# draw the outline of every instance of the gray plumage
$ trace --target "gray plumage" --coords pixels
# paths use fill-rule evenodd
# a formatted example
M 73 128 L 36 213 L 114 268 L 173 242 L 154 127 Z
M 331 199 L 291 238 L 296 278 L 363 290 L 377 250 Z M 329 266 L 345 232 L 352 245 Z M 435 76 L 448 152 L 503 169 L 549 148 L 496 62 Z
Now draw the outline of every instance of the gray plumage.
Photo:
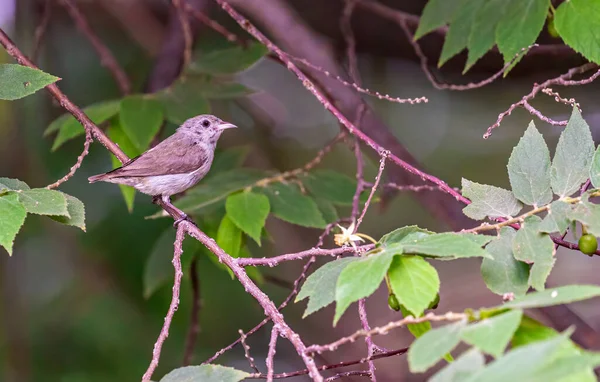
M 101 181 L 131 186 L 143 193 L 157 197 L 161 196 L 165 201 L 169 201 L 170 196 L 184 191 L 197 183 L 207 174 L 211 167 L 217 142 L 223 131 L 237 126 L 225 122 L 213 115 L 201 115 L 187 120 L 178 128 L 176 132 L 154 147 L 126 163 L 121 167 L 104 174 L 93 176 L 88 179 L 90 183 Z

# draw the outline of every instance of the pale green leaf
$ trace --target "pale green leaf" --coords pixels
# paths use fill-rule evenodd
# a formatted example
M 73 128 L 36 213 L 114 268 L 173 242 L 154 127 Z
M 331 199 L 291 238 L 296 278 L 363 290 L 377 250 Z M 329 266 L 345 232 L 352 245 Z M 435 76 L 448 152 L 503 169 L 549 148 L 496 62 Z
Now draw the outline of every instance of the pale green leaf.
M 336 307 L 334 321 L 334 326 L 350 304 L 361 299 L 369 296 L 376 291 L 384 278 L 392 261 L 394 254 L 390 253 L 382 252 L 363 257 L 358 260 L 351 263 L 343 269 L 337 281 L 336 288 Z
M 551 181 L 553 192 L 561 197 L 569 196 L 578 191 L 581 184 L 588 179 L 595 147 L 588 124 L 583 119 L 578 109 L 574 107 L 570 118 L 566 127 L 561 134 L 556 149 L 551 169 L 552 183 Z
M 309 299 L 303 318 L 327 306 L 335 301 L 336 290 L 336 286 L 340 273 L 352 262 L 359 260 L 359 257 L 346 257 L 329 262 L 318 269 L 307 278 L 302 287 L 295 301 L 297 302 L 307 298 Z
M 492 317 L 466 327 L 462 332 L 462 340 L 497 358 L 501 356 L 519 325 L 521 320 L 522 314 L 522 310 L 514 310 L 498 315 Z
M 520 347 L 511 351 L 502 357 L 489 364 L 484 368 L 475 373 L 465 381 L 472 382 L 494 382 L 517 381 L 532 381 L 536 373 L 542 370 L 551 361 L 564 343 L 568 341 L 568 337 L 572 332 L 572 330 L 568 330 L 561 335 L 551 339 Z
M 0 196 L 0 246 L 4 247 L 8 254 L 12 256 L 12 251 L 14 240 L 17 234 L 24 222 L 27 214 L 25 209 L 18 199 L 18 197 L 14 192 L 9 194 Z
M 216 240 L 217 244 L 228 254 L 232 257 L 236 258 L 240 256 L 239 255 L 242 243 L 242 232 L 233 222 L 226 214 L 221 221 L 218 230 Z
M 571 205 L 562 201 L 558 200 L 551 203 L 547 214 L 537 228 L 540 232 L 551 233 L 555 232 L 564 233 L 568 226 L 570 221 L 568 216 L 571 210 Z
M 460 341 L 462 331 L 466 325 L 466 321 L 462 320 L 457 322 L 440 327 L 429 331 L 417 339 L 410 347 L 408 353 L 408 358 L 409 368 L 411 372 L 416 373 L 424 372 L 441 360 L 444 355 L 448 353 L 458 345 Z
M 529 285 L 533 287 L 537 290 L 544 290 L 546 280 L 555 263 L 554 253 L 555 253 L 554 243 L 548 234 L 539 232 L 540 218 L 534 215 L 526 219 L 516 234 L 513 243 L 513 254 L 516 259 L 530 264 L 533 263 L 530 270 L 529 281 Z
M 381 237 L 378 245 L 385 246 L 389 246 L 393 244 L 398 244 L 403 242 L 406 240 L 415 239 L 427 236 L 428 235 L 433 234 L 433 232 L 423 229 L 415 225 L 402 227 L 388 233 Z
M 432 329 L 431 323 L 428 321 L 412 324 L 407 324 L 407 328 L 410 332 L 416 338 L 420 337 L 427 332 Z M 403 317 L 411 316 L 415 317 L 416 315 L 411 312 L 402 305 L 400 307 Z
M 538 131 L 532 121 L 525 133 L 513 150 L 509 159 L 508 166 L 508 171 L 510 182 L 514 196 L 525 204 L 536 207 L 550 203 L 552 199 L 550 168 L 551 164 L 550 157 L 550 153 L 542 135 Z
M 336 171 L 328 170 L 316 170 L 299 178 L 313 196 L 327 200 L 338 205 L 352 205 L 353 199 L 356 189 L 356 180 L 349 177 Z
M 502 305 L 501 308 L 522 309 L 535 308 L 558 305 L 565 304 L 588 299 L 595 297 L 600 296 L 600 286 L 592 285 L 570 285 L 560 287 L 547 289 L 543 291 L 533 292 L 521 297 L 515 299 Z
M 332 223 L 338 221 L 339 217 L 336 209 L 334 205 L 330 202 L 326 200 L 317 198 L 315 201 L 320 211 L 322 216 L 326 223 Z
M 54 132 L 59 131 L 53 143 L 52 150 L 53 151 L 59 148 L 65 142 L 76 137 L 84 134 L 84 128 L 69 112 L 59 117 L 52 122 L 45 131 L 44 134 L 46 136 Z M 109 101 L 103 101 L 88 106 L 83 109 L 84 113 L 96 124 L 99 124 L 107 120 L 117 114 L 119 110 L 120 100 L 111 100 Z
M 482 220 L 487 217 L 492 218 L 499 218 L 497 217 L 509 218 L 518 214 L 522 210 L 522 205 L 514 196 L 512 192 L 495 186 L 479 184 L 462 178 L 462 192 L 465 197 L 471 200 L 471 203 L 463 209 L 463 213 L 467 216 L 475 220 Z
M 268 197 L 270 202 L 273 215 L 282 220 L 295 224 L 308 227 L 324 228 L 327 224 L 323 218 L 315 201 L 311 198 L 303 194 L 295 184 L 287 184 L 277 183 L 264 188 L 264 192 Z
M 161 104 L 164 109 L 165 117 L 168 121 L 174 124 L 179 125 L 183 124 L 187 119 L 203 114 L 210 114 L 210 105 L 202 91 L 204 84 L 200 83 L 193 77 L 181 77 L 169 87 L 153 95 L 157 101 Z
M 589 194 L 585 194 L 582 198 L 581 202 L 571 207 L 572 208 L 566 212 L 569 219 L 578 221 L 586 225 L 587 231 L 595 236 L 600 236 L 600 205 L 591 203 L 588 200 Z
M 120 121 L 121 127 L 127 136 L 139 151 L 143 152 L 147 149 L 154 138 L 159 131 L 163 121 L 163 113 L 161 105 L 158 101 L 144 96 L 135 95 L 129 96 L 122 100 L 120 104 Z
M 471 350 L 466 351 L 455 361 L 451 363 L 432 376 L 428 381 L 431 382 L 461 382 L 477 371 L 483 368 L 485 363 L 485 357 L 475 348 L 469 349 Z
M 40 70 L 16 64 L 0 64 L 0 99 L 7 100 L 14 100 L 22 98 L 34 93 L 48 85 L 49 85 L 61 79 Z
M 464 232 L 466 233 L 458 233 L 462 236 L 472 241 L 478 245 L 478 246 L 482 247 L 486 245 L 492 240 L 496 237 L 495 236 L 484 234 L 480 234 L 468 232 Z
M 599 145 L 595 152 L 592 160 L 592 164 L 590 168 L 590 172 L 589 176 L 592 184 L 594 188 L 600 188 L 600 147 Z
M 445 25 L 451 21 L 459 3 L 459 1 L 438 0 L 429 0 L 424 8 L 420 18 L 418 27 L 415 33 L 414 39 L 416 40 L 421 38 L 421 37 L 434 30 Z
M 18 179 L 0 177 L 0 192 L 7 190 L 17 191 L 18 190 L 29 190 L 30 188 L 26 183 Z
M 496 42 L 501 53 L 503 54 L 505 63 L 513 59 L 522 49 L 531 45 L 535 42 L 544 24 L 550 3 L 550 0 L 508 0 L 505 12 L 496 29 Z
M 482 261 L 481 270 L 482 276 L 486 284 L 491 291 L 497 294 L 502 295 L 506 293 L 513 293 L 517 296 L 525 294 L 528 288 L 528 284 L 529 272 L 528 265 L 515 259 L 512 251 L 513 243 L 516 233 L 512 228 L 502 227 L 499 237 L 486 246 L 486 251 L 492 255 L 493 259 L 486 258 Z
M 451 232 L 428 235 L 410 240 L 403 240 L 402 245 L 404 249 L 404 253 L 411 253 L 424 255 L 446 260 L 452 259 L 472 257 L 477 257 L 492 258 L 478 243 L 458 233 L 452 233 Z
M 491 0 L 484 3 L 479 9 L 473 23 L 468 40 L 468 58 L 463 73 L 467 71 L 487 52 L 495 45 L 495 37 L 496 27 L 503 15 L 507 4 L 507 0 Z M 446 1 L 451 3 L 456 1 Z
M 470 34 L 479 9 L 483 3 L 479 0 L 460 0 L 460 3 L 451 22 L 447 33 L 438 64 L 438 66 L 441 66 L 451 58 L 466 48 L 468 43 Z
M 419 256 L 395 256 L 389 268 L 388 273 L 390 285 L 399 302 L 417 317 L 421 315 L 435 298 L 439 290 L 440 282 L 437 270 L 425 260 Z
M 593 62 L 600 63 L 600 17 L 600 2 L 596 0 L 570 0 L 562 3 L 556 10 L 554 17 L 554 25 L 561 38 L 565 41 L 567 45 L 588 59 Z
M 78 199 L 68 194 L 64 194 L 67 204 L 67 208 L 68 216 L 50 216 L 50 218 L 60 223 L 67 225 L 74 226 L 86 231 L 85 220 L 85 207 L 83 203 Z
M 30 213 L 44 215 L 69 216 L 65 194 L 58 191 L 41 188 L 26 190 L 16 192 L 19 196 L 19 200 L 29 214 Z
M 250 374 L 243 371 L 232 368 L 219 365 L 207 364 L 199 366 L 188 366 L 179 368 L 172 371 L 163 377 L 159 382 L 238 382 L 250 376 Z
M 270 208 L 269 200 L 265 195 L 252 192 L 242 192 L 229 196 L 226 201 L 226 207 L 227 215 L 232 222 L 260 245 L 261 233 L 266 221 Z

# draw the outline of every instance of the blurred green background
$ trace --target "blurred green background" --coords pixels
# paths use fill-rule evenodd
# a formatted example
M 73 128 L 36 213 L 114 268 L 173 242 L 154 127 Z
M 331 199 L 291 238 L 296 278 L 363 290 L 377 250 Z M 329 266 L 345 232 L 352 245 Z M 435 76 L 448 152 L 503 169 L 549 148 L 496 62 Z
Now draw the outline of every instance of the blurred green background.
M 133 212 L 128 212 L 118 187 L 108 184 L 88 184 L 87 177 L 111 169 L 110 155 L 96 142 L 79 172 L 60 189 L 81 199 L 86 205 L 87 233 L 30 214 L 16 241 L 13 256 L 0 255 L 0 379 L 4 381 L 137 381 L 150 361 L 152 348 L 172 296 L 169 282 L 147 300 L 143 295 L 143 274 L 147 259 L 164 231 L 173 231 L 171 219 L 144 219 L 158 210 L 146 195 L 137 195 Z M 379 51 L 366 48 L 359 51 L 359 67 L 365 86 L 397 97 L 429 97 L 429 103 L 411 106 L 365 98 L 407 149 L 429 172 L 458 187 L 461 177 L 498 186 L 508 186 L 506 171 L 508 156 L 532 117 L 520 108 L 507 118 L 490 139 L 484 141 L 481 136 L 503 110 L 529 92 L 533 83 L 554 75 L 563 67 L 548 61 L 541 69 L 524 71 L 480 89 L 464 92 L 434 90 L 413 57 L 398 57 L 392 46 Z M 236 79 L 257 91 L 244 99 L 212 102 L 212 113 L 241 127 L 234 133 L 225 135 L 218 144 L 221 149 L 245 145 L 251 148 L 245 166 L 281 170 L 292 169 L 304 164 L 340 130 L 338 124 L 284 67 L 266 59 L 239 75 Z M 20 178 L 34 187 L 42 187 L 63 176 L 81 152 L 83 138 L 70 141 L 57 151 L 51 152 L 52 138 L 41 136 L 47 125 L 64 111 L 44 91 L 15 102 L 0 101 L 0 176 Z M 117 86 L 90 45 L 61 7 L 54 6 L 37 62 L 42 69 L 63 79 L 57 85 L 79 106 L 120 97 Z M 238 337 L 238 329 L 249 330 L 263 318 L 260 308 L 229 275 L 206 256 L 200 256 L 198 265 L 202 299 L 201 328 L 193 363 L 201 362 Z M 102 1 L 79 2 L 94 30 L 114 53 L 139 91 L 153 67 L 153 54 L 134 39 Z M 442 280 L 440 312 L 499 303 L 499 298 L 487 290 L 479 274 L 479 260 L 472 259 L 435 263 Z M 432 218 L 410 193 L 398 194 L 385 209 L 372 206 L 361 230 L 376 238 L 397 227 L 412 224 L 441 231 L 448 227 Z M 284 312 L 289 322 L 309 343 L 321 343 L 359 328 L 356 307 L 352 307 L 333 331 L 331 307 L 301 320 L 304 303 L 292 304 Z M 0 23 L 26 55 L 31 53 L 43 1 L 25 0 L 0 0 Z M 320 230 L 300 228 L 270 217 L 266 227 L 273 240 L 260 247 L 251 247 L 253 256 L 267 256 L 312 248 Z M 191 306 L 189 271 L 184 277 L 181 302 L 164 349 L 156 378 L 181 365 Z M 592 259 L 561 249 L 549 284 L 597 282 Z M 600 116 L 597 104 L 598 85 L 560 89 L 561 95 L 578 99 L 597 142 Z M 408 377 L 403 355 L 378 361 L 380 381 L 422 380 L 422 376 Z M 386 290 L 382 289 L 367 301 L 371 325 L 381 325 L 399 316 L 387 308 Z M 354 154 L 344 145 L 338 145 L 321 166 L 354 176 Z M 304 368 L 289 344 L 280 339 L 277 354 L 276 373 Z M 359 342 L 316 360 L 325 363 L 362 358 L 367 351 L 363 343 Z M 534 103 L 545 115 L 564 120 L 571 110 L 540 94 Z M 402 328 L 375 341 L 389 350 L 409 345 L 412 337 Z M 270 331 L 268 327 L 249 339 L 253 355 L 262 368 Z M 303 264 L 295 263 L 260 271 L 291 283 L 297 277 Z M 294 1 L 295 8 L 315 26 L 331 11 Z M 599 329 L 600 311 L 591 303 L 574 304 L 574 308 L 594 329 Z M 151 8 L 152 22 L 163 28 L 168 12 L 166 2 L 138 2 Z M 216 362 L 248 370 L 239 346 Z M 267 280 L 260 286 L 278 304 L 290 290 Z M 553 149 L 561 128 L 535 121 Z M 450 69 L 444 73 L 448 81 L 469 82 Z M 320 29 L 340 47 L 339 37 L 321 25 Z M 374 178 L 376 165 L 368 163 L 366 180 Z M 473 74 L 475 79 L 491 74 L 484 69 Z M 368 41 L 370 32 L 361 28 L 362 38 Z M 3 51 L 0 62 L 13 62 Z M 249 109 L 249 105 L 259 106 L 261 113 Z M 350 211 L 340 210 L 341 217 Z M 208 33 L 198 39 L 211 38 Z

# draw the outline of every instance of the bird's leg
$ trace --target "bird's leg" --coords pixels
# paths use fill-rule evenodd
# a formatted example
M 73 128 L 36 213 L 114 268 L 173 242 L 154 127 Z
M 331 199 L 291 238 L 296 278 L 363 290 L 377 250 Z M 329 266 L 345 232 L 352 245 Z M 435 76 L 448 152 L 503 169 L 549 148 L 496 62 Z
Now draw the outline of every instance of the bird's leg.
M 186 220 L 193 223 L 184 212 L 180 210 L 176 207 L 170 202 L 170 196 L 168 195 L 163 195 L 159 196 L 154 196 L 153 199 L 156 198 L 160 199 L 167 208 L 177 213 L 180 217 L 176 219 L 174 223 L 174 227 L 177 227 L 178 224 L 183 221 Z

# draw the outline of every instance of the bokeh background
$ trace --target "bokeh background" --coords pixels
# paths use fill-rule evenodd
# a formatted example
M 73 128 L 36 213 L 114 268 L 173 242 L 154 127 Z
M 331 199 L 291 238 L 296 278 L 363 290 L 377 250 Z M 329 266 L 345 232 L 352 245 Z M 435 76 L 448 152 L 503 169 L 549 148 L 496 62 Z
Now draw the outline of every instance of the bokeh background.
M 37 216 L 28 216 L 22 232 L 17 237 L 13 257 L 0 253 L 0 379 L 7 382 L 38 381 L 137 381 L 146 368 L 171 297 L 169 284 L 146 300 L 143 295 L 143 274 L 146 262 L 162 234 L 171 227 L 171 219 L 145 219 L 157 211 L 147 196 L 137 194 L 132 214 L 128 212 L 118 187 L 108 184 L 87 184 L 87 177 L 111 169 L 111 158 L 101 145 L 95 143 L 76 176 L 60 188 L 85 202 L 88 231 L 84 233 Z M 401 97 L 428 97 L 429 103 L 410 106 L 364 97 L 397 138 L 427 171 L 459 187 L 461 176 L 482 183 L 507 186 L 506 164 L 511 151 L 532 117 L 520 108 L 507 118 L 488 141 L 481 136 L 503 110 L 529 92 L 533 83 L 563 72 L 580 58 L 544 56 L 524 60 L 509 76 L 483 88 L 465 92 L 438 91 L 431 86 L 397 25 L 359 8 L 353 16 L 360 72 L 366 87 Z M 338 124 L 286 68 L 266 58 L 236 78 L 257 91 L 241 99 L 212 102 L 212 112 L 241 127 L 221 139 L 220 149 L 245 145 L 251 149 L 245 166 L 282 170 L 292 169 L 304 164 L 340 130 Z M 51 152 L 52 138 L 41 136 L 47 125 L 64 111 L 43 91 L 19 101 L 0 101 L 0 176 L 19 178 L 39 188 L 64 175 L 81 150 L 82 138 L 68 142 L 59 151 Z M 114 53 L 139 91 L 143 88 L 167 30 L 169 11 L 168 1 L 122 0 L 77 1 L 92 27 Z M 57 85 L 79 106 L 120 97 L 117 86 L 86 39 L 61 7 L 55 3 L 37 62 L 42 69 L 63 79 Z M 220 269 L 206 255 L 199 258 L 202 305 L 200 316 L 201 331 L 193 361 L 197 364 L 238 337 L 238 329 L 249 330 L 263 318 L 259 307 L 228 274 Z M 486 289 L 479 273 L 480 259 L 433 263 L 442 277 L 440 312 L 496 304 L 501 300 Z M 361 230 L 376 238 L 395 228 L 412 224 L 436 230 L 448 229 L 447 225 L 431 216 L 410 192 L 396 195 L 385 207 L 372 206 Z M 286 3 L 311 30 L 331 45 L 343 62 L 344 42 L 338 25 L 343 4 L 342 0 L 291 0 Z M 31 53 L 45 0 L 0 0 L 0 25 L 27 55 Z M 351 307 L 336 328 L 332 329 L 332 307 L 301 320 L 304 303 L 292 304 L 283 313 L 308 343 L 321 343 L 349 333 L 359 327 L 356 306 Z M 268 256 L 311 248 L 320 232 L 269 218 L 267 228 L 273 241 L 251 249 L 254 256 Z M 157 377 L 181 365 L 191 306 L 190 277 L 185 274 L 181 303 L 163 352 Z M 597 283 L 597 260 L 562 248 L 548 284 Z M 498 56 L 488 55 L 466 77 L 459 74 L 464 55 L 452 60 L 440 73 L 445 81 L 463 83 L 487 77 L 502 66 Z M 561 95 L 578 99 L 597 142 L 599 138 L 598 85 L 560 89 Z M 379 381 L 424 381 L 423 375 L 409 377 L 404 355 L 377 361 Z M 401 316 L 387 307 L 387 293 L 382 287 L 367 303 L 371 325 L 382 325 Z M 354 153 L 340 144 L 320 165 L 354 176 Z M 366 353 L 366 346 L 361 341 L 316 359 L 320 364 L 362 358 Z M 276 359 L 276 373 L 303 368 L 290 345 L 280 339 Z M 600 328 L 600 311 L 594 301 L 571 306 L 592 332 Z M 403 328 L 376 339 L 376 343 L 391 350 L 410 345 L 411 335 Z M 551 118 L 566 119 L 570 109 L 539 94 L 534 104 Z M 265 328 L 248 340 L 260 368 L 264 361 L 270 330 Z M 300 272 L 301 262 L 260 271 L 290 284 Z M 284 284 L 266 281 L 261 286 L 277 304 L 289 293 Z M 248 370 L 239 346 L 216 362 Z M 561 128 L 535 121 L 553 150 Z M 425 1 L 386 1 L 390 5 L 419 14 Z M 426 51 L 439 52 L 441 41 L 425 39 Z M 551 312 L 533 312 L 542 321 L 558 324 Z M 374 178 L 376 164 L 368 162 L 366 180 Z M 215 17 L 230 25 L 225 14 L 212 10 Z M 13 62 L 4 52 L 0 52 L 0 62 Z M 198 40 L 212 37 L 202 28 Z

